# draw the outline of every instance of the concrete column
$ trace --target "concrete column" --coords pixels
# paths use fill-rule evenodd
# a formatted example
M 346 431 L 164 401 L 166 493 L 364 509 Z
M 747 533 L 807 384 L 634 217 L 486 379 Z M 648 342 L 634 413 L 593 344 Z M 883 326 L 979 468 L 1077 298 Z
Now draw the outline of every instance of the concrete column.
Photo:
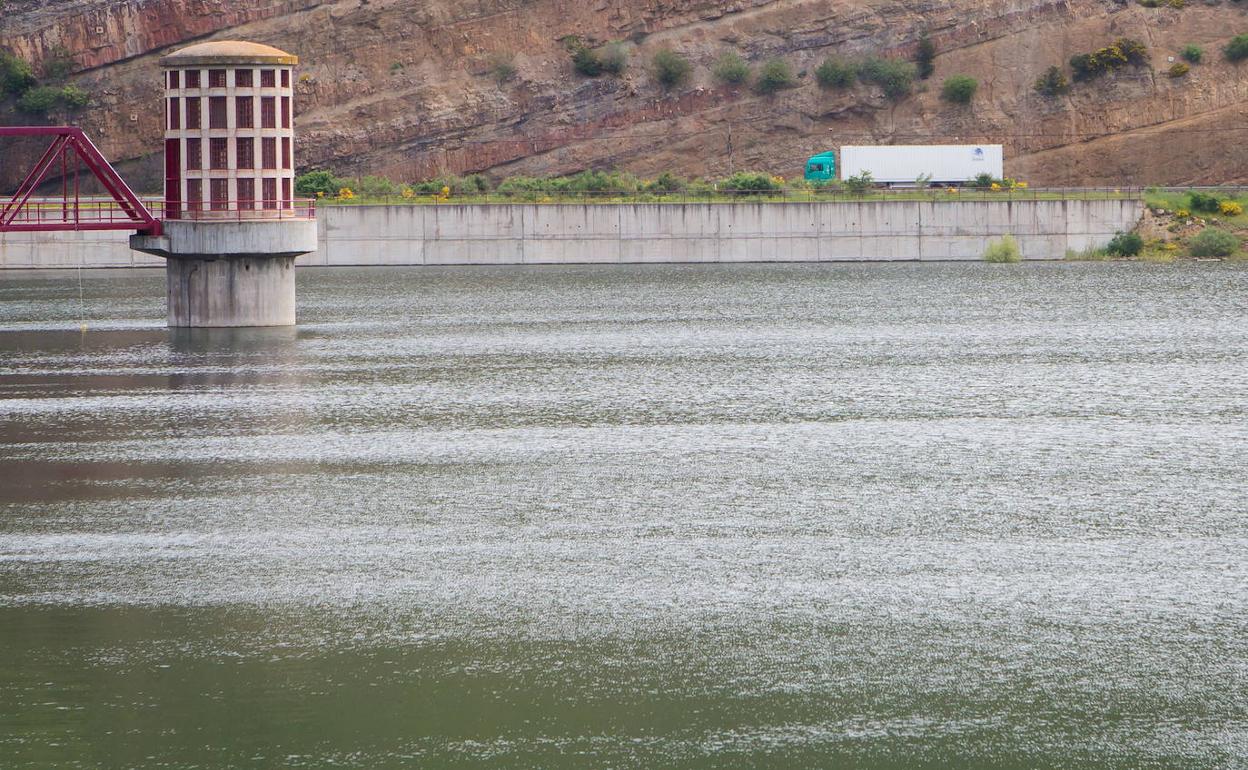
M 315 251 L 317 246 L 317 223 L 314 219 L 227 221 L 166 221 L 161 236 L 133 235 L 130 240 L 131 249 L 166 258 L 168 323 L 172 327 L 231 327 L 295 325 L 295 257 Z
M 166 264 L 168 311 L 168 327 L 242 327 L 287 326 L 296 324 L 296 305 L 294 256 L 261 256 L 252 257 L 169 257 Z

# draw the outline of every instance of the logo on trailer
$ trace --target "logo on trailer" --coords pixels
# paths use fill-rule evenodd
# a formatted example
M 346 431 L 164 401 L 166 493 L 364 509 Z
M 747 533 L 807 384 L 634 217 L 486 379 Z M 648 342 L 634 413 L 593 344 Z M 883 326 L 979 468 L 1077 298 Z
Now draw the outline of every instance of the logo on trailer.
M 985 155 L 984 150 L 980 147 L 975 147 L 972 154 L 973 156 L 973 162 L 981 162 L 985 160 Z

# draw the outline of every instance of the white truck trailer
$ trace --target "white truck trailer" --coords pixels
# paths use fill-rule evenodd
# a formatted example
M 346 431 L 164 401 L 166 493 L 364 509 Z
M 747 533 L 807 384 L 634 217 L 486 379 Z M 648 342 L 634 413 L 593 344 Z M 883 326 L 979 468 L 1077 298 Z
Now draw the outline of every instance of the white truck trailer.
M 931 184 L 963 184 L 984 173 L 990 174 L 995 180 L 1004 176 L 1002 145 L 893 145 L 889 146 L 845 146 L 841 148 L 840 177 L 841 181 L 868 171 L 874 183 L 893 185 L 914 185 L 918 179 L 930 175 Z

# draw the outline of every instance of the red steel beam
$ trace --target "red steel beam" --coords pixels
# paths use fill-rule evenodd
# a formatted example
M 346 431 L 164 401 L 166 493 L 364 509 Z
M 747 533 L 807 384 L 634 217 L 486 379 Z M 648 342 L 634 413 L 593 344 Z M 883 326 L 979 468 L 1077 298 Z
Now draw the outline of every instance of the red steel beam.
M 154 217 L 81 129 L 69 126 L 34 126 L 30 127 L 0 127 L 0 138 L 27 137 L 53 137 L 52 143 L 32 169 L 28 172 L 16 191 L 0 209 L 0 231 L 26 232 L 86 230 L 134 230 L 146 235 L 160 235 L 162 230 L 161 222 Z M 61 220 L 26 222 L 17 219 L 57 159 L 65 165 L 70 151 L 76 155 L 108 193 L 124 218 L 86 222 L 80 221 L 78 212 L 77 167 L 75 162 L 75 194 L 72 209 L 74 213 L 72 219 L 67 213 L 71 210 L 67 184 L 62 185 Z

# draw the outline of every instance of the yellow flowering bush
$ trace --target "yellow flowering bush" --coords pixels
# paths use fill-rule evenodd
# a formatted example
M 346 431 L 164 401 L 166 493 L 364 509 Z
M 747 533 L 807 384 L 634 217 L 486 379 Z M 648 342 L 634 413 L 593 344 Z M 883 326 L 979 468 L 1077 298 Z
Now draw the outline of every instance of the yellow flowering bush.
M 1228 201 L 1221 201 L 1219 209 L 1221 214 L 1225 216 L 1237 216 L 1243 213 L 1243 209 L 1242 205 L 1235 201 L 1226 200 Z
M 1181 219 L 1186 219 L 1190 218 L 1191 214 L 1187 209 L 1178 209 L 1175 214 L 1176 218 Z
M 989 188 L 993 191 L 1000 191 L 1003 187 L 997 182 L 993 182 Z
M 342 187 L 338 193 L 337 198 L 341 200 L 350 200 L 356 197 L 354 193 L 351 189 L 347 187 Z
M 401 197 L 405 199 L 410 199 L 415 197 L 415 192 L 409 185 L 404 185 L 401 191 Z

